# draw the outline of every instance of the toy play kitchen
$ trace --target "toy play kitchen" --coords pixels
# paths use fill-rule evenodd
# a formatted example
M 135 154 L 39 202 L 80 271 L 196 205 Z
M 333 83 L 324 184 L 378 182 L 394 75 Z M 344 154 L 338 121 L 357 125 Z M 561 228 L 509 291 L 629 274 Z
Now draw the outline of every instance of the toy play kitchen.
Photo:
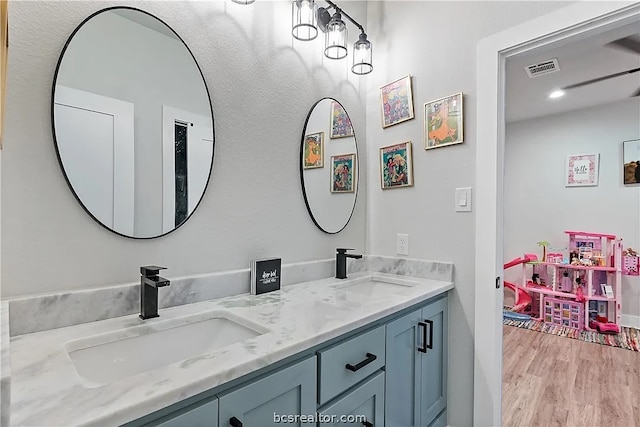
M 505 288 L 515 292 L 515 303 L 512 310 L 514 316 L 528 315 L 536 320 L 577 330 L 585 330 L 616 334 L 620 332 L 621 304 L 621 275 L 638 275 L 638 253 L 631 248 L 623 249 L 621 240 L 614 235 L 573 231 L 565 231 L 569 238 L 569 245 L 565 249 L 568 253 L 548 252 L 545 244 L 542 259 L 533 254 L 526 254 L 505 264 L 504 269 L 521 266 L 522 274 L 518 284 L 505 282 Z

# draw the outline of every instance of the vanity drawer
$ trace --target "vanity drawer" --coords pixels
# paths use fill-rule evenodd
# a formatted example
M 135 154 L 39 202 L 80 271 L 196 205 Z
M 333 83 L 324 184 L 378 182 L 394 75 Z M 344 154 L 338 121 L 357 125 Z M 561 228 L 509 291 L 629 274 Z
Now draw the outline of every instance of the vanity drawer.
M 321 405 L 333 398 L 367 377 L 385 365 L 385 328 L 382 326 L 338 344 L 328 349 L 318 352 L 319 358 L 319 391 L 318 400 Z

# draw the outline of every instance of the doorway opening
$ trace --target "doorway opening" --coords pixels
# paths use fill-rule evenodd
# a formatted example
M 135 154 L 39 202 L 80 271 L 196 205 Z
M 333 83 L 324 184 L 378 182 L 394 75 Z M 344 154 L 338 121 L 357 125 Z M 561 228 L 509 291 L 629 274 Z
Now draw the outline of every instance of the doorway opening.
M 503 293 L 502 284 L 504 277 L 503 265 L 505 260 L 504 244 L 505 138 L 506 121 L 505 112 L 505 73 L 507 60 L 527 52 L 548 50 L 597 35 L 637 21 L 640 16 L 640 5 L 636 3 L 602 2 L 594 3 L 580 2 L 481 40 L 478 45 L 478 109 L 477 120 L 479 145 L 476 154 L 476 184 L 477 188 L 476 221 L 476 264 L 474 386 L 474 425 L 500 425 L 502 421 L 502 325 Z

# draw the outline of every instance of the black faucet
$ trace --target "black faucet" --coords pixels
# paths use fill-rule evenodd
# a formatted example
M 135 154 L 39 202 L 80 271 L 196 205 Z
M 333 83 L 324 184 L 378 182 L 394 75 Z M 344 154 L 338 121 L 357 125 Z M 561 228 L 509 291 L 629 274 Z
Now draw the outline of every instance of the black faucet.
M 141 277 L 140 312 L 139 318 L 146 319 L 158 317 L 158 292 L 157 288 L 171 285 L 170 281 L 158 275 L 159 271 L 166 269 L 165 267 L 153 266 L 145 266 L 140 268 Z
M 336 256 L 336 278 L 341 279 L 347 279 L 347 264 L 346 259 L 348 258 L 359 259 L 363 256 L 359 254 L 347 254 L 346 251 L 354 249 L 338 248 Z

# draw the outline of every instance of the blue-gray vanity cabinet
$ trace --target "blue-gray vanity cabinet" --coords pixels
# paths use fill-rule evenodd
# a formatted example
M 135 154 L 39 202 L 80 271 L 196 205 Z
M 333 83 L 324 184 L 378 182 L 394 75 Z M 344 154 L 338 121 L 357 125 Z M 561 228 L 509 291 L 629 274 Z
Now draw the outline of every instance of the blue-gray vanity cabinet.
M 319 419 L 321 427 L 351 427 L 360 425 L 376 427 L 384 427 L 384 385 L 385 376 L 384 372 L 380 371 L 362 384 L 322 410 Z
M 214 399 L 202 404 L 197 404 L 192 407 L 186 408 L 186 410 L 178 412 L 178 414 L 171 414 L 166 418 L 150 424 L 156 427 L 218 427 L 218 399 Z
M 257 427 L 278 426 L 283 424 L 302 426 L 307 424 L 291 418 L 282 419 L 278 422 L 278 417 L 314 416 L 317 407 L 316 402 L 317 379 L 316 372 L 316 357 L 314 356 L 229 392 L 218 395 L 219 401 L 219 427 Z
M 421 425 L 429 426 L 446 407 L 447 391 L 447 371 L 448 323 L 447 319 L 448 309 L 447 299 L 441 299 L 422 308 L 421 317 L 427 325 L 427 353 L 421 353 Z
M 386 331 L 386 369 L 385 418 L 387 427 L 414 427 L 429 426 L 446 407 L 447 355 L 447 298 L 440 299 L 387 324 Z
M 343 341 L 329 348 L 318 351 L 319 363 L 319 404 L 323 405 L 327 402 L 366 378 L 384 366 L 385 362 L 385 329 L 383 325 Z
M 418 427 L 420 423 L 420 408 L 419 404 L 420 390 L 421 353 L 417 351 L 420 344 L 418 340 L 419 324 L 421 320 L 421 310 L 416 310 L 386 325 L 386 372 L 385 415 L 386 425 L 390 427 L 404 426 L 409 427 Z

